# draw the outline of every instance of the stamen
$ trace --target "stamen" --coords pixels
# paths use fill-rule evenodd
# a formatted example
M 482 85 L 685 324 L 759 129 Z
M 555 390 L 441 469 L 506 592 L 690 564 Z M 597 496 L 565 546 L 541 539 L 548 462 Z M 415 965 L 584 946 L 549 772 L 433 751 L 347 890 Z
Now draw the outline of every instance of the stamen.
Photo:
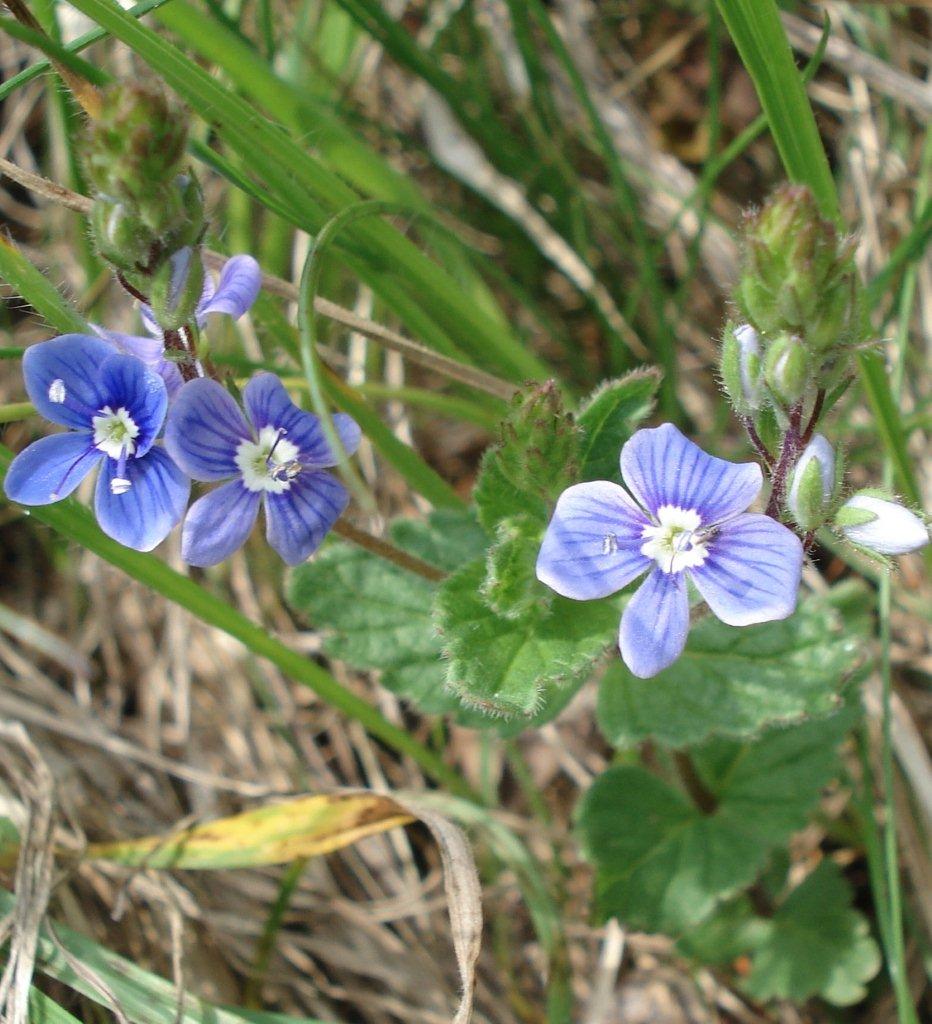
M 266 464 L 270 466 L 275 451 L 279 443 L 287 433 L 286 428 L 279 428 L 275 439 L 266 457 Z
M 121 495 L 125 493 L 131 488 L 132 484 L 130 480 L 122 477 L 115 477 L 111 479 L 110 485 L 111 493 L 115 495 Z

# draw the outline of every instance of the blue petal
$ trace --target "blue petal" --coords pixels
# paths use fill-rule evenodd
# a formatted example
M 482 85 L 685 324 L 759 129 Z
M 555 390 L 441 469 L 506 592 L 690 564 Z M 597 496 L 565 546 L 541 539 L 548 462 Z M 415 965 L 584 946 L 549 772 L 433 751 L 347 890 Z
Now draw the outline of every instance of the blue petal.
M 190 564 L 203 567 L 215 565 L 227 558 L 245 542 L 255 522 L 259 507 L 259 493 L 247 489 L 236 479 L 216 488 L 193 503 L 185 519 L 182 535 L 182 558 Z
M 104 340 L 111 344 L 118 352 L 135 356 L 151 368 L 155 366 L 162 358 L 164 347 L 161 335 L 146 337 L 126 334 L 108 329 L 92 323 L 93 330 Z
M 758 494 L 762 485 L 762 472 L 756 463 L 736 464 L 710 456 L 688 439 L 673 424 L 665 424 L 658 428 L 638 430 L 624 446 L 621 453 L 621 468 L 625 484 L 644 507 L 654 515 L 660 506 L 668 505 L 698 511 L 704 526 L 720 522 L 746 510 Z
M 71 432 L 42 438 L 30 445 L 14 458 L 7 472 L 4 484 L 5 493 L 10 500 L 25 505 L 43 505 L 55 502 L 71 494 L 104 455 L 93 446 L 91 434 L 84 432 Z
M 236 402 L 219 383 L 208 379 L 198 379 L 189 382 L 182 387 L 169 412 L 165 433 L 165 446 L 176 463 L 193 479 L 203 481 L 221 480 L 240 474 L 235 461 L 236 451 L 242 440 L 252 440 L 250 429 Z
M 795 610 L 803 560 L 803 548 L 799 538 L 784 526 L 767 516 L 756 514 L 744 514 L 721 526 L 708 545 L 709 554 L 702 566 L 689 570 L 696 587 L 717 617 L 731 626 L 744 626 L 788 617 Z
M 618 591 L 647 569 L 653 563 L 640 553 L 643 529 L 649 524 L 644 514 L 621 487 L 605 480 L 574 485 L 563 492 L 558 501 L 538 555 L 536 570 L 538 579 L 561 595 L 578 600 L 601 598 Z
M 107 403 L 107 396 L 99 371 L 101 363 L 114 353 L 112 348 L 102 339 L 88 335 L 70 334 L 31 346 L 24 353 L 22 367 L 27 393 L 41 416 L 55 423 L 75 429 L 90 429 L 93 416 Z M 62 401 L 52 401 L 49 396 L 50 388 Z
M 206 294 L 202 298 L 197 311 L 198 321 L 202 323 L 210 313 L 222 313 L 237 319 L 250 309 L 257 297 L 261 286 L 262 275 L 259 265 L 253 257 L 248 255 L 237 255 L 228 260 L 223 268 L 216 291 L 212 295 Z
M 125 546 L 142 551 L 152 550 L 163 540 L 183 516 L 190 492 L 190 482 L 163 449 L 155 446 L 144 457 L 127 460 L 123 479 L 129 480 L 131 486 L 122 493 L 113 493 L 111 482 L 120 475 L 117 460 L 106 458 L 97 482 L 95 498 L 95 509 L 99 525 L 106 534 Z
M 163 425 L 168 402 L 167 390 L 163 381 L 159 376 L 147 369 L 139 359 L 132 355 L 112 354 L 100 365 L 99 374 L 102 388 L 106 396 L 105 404 L 115 411 L 124 407 L 140 431 L 135 441 L 134 457 L 139 459 L 149 451 Z
M 635 675 L 642 678 L 652 677 L 673 663 L 683 651 L 689 629 L 689 609 L 686 585 L 682 573 L 669 574 L 657 567 L 647 578 L 635 593 L 623 612 L 620 633 L 620 648 L 622 657 L 629 670 Z
M 265 494 L 267 526 L 267 540 L 288 565 L 297 565 L 304 561 L 315 551 L 346 507 L 349 497 L 343 485 L 331 475 L 323 472 L 311 473 L 303 472 L 294 479 L 289 490 L 280 494 Z
M 293 403 L 278 377 L 270 373 L 258 373 L 244 387 L 243 397 L 247 412 L 257 431 L 268 425 L 285 431 L 286 439 L 298 447 L 301 461 L 306 465 L 318 468 L 334 466 L 339 461 L 328 444 L 317 416 L 302 410 Z M 338 413 L 332 417 L 335 428 L 347 455 L 352 455 L 359 446 L 362 432 L 351 417 Z

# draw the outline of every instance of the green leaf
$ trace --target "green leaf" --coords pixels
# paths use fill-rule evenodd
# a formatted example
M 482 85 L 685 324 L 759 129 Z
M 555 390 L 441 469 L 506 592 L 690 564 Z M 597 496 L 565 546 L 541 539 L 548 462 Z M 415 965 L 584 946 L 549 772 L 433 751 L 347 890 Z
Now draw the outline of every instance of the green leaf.
M 519 391 L 513 400 L 511 413 L 503 423 L 499 442 L 487 451 L 483 458 L 474 494 L 480 522 L 492 536 L 501 521 L 518 516 L 546 525 L 552 506 L 560 492 L 574 482 L 578 454 L 579 436 L 570 414 L 565 411 L 558 388 L 553 381 Z
M 438 586 L 353 546 L 335 543 L 324 548 L 313 560 L 293 571 L 288 590 L 290 603 L 326 632 L 323 649 L 330 656 L 360 668 L 381 670 L 381 685 L 412 702 L 426 714 L 450 714 L 458 724 L 475 728 L 492 728 L 503 735 L 513 735 L 534 724 L 542 724 L 556 715 L 572 697 L 576 689 L 556 683 L 543 686 L 534 717 L 507 722 L 466 706 L 447 688 L 447 665 L 431 612 Z M 391 537 L 399 546 L 441 569 L 452 570 L 468 562 L 481 562 L 488 539 L 469 512 L 439 509 L 432 512 L 427 522 L 403 519 L 391 525 Z
M 842 618 L 827 601 L 812 599 L 803 603 L 790 619 L 742 628 L 728 626 L 709 615 L 692 627 L 685 652 L 671 667 L 647 681 L 633 676 L 619 660 L 608 670 L 601 683 L 597 712 L 599 725 L 607 739 L 616 746 L 628 746 L 652 737 L 675 748 L 698 742 L 713 734 L 750 736 L 769 724 L 794 722 L 808 716 L 825 715 L 838 707 L 841 685 L 857 667 L 863 653 L 858 639 L 843 629 Z
M 612 601 L 574 602 L 556 596 L 547 611 L 514 619 L 496 614 L 483 600 L 482 591 L 486 577 L 486 561 L 480 558 L 445 581 L 438 592 L 435 607 L 436 623 L 449 659 L 447 685 L 467 704 L 501 716 L 532 716 L 540 710 L 549 688 L 568 690 L 606 649 L 617 629 L 618 607 Z
M 324 647 L 327 654 L 356 667 L 382 671 L 382 686 L 415 702 L 422 711 L 437 714 L 458 712 L 461 703 L 445 689 L 441 647 L 430 614 L 437 585 L 350 545 L 336 543 L 327 546 L 314 560 L 293 570 L 288 589 L 289 601 L 317 626 L 329 630 Z M 487 540 L 469 513 L 436 510 L 427 524 L 407 520 L 396 525 L 393 538 L 411 553 L 447 570 L 482 553 Z
M 755 743 L 743 744 L 725 740 L 715 740 L 694 751 L 692 765 L 714 809 L 706 813 L 681 791 L 642 768 L 626 766 L 609 769 L 592 784 L 579 809 L 579 832 L 585 852 L 596 868 L 596 904 L 601 918 L 616 916 L 629 928 L 676 933 L 705 919 L 719 903 L 753 881 L 771 850 L 802 826 L 822 787 L 834 776 L 838 763 L 836 749 L 853 717 L 845 713 L 824 720 L 768 732 Z
M 580 459 L 581 471 L 578 477 L 581 481 L 604 480 L 619 481 L 619 452 L 639 423 L 652 413 L 661 379 L 660 371 L 655 368 L 644 368 L 633 371 L 621 378 L 603 383 L 585 402 L 577 415 L 577 422 L 582 431 Z
M 549 603 L 550 596 L 536 578 L 536 559 L 541 543 L 542 527 L 528 517 L 515 517 L 500 522 L 496 531 L 496 543 L 488 550 L 486 562 L 486 576 L 482 586 L 482 597 L 494 613 L 509 619 L 521 618 L 538 607 Z
M 851 907 L 853 892 L 836 864 L 826 858 L 787 898 L 771 920 L 763 922 L 754 949 L 751 973 L 744 988 L 757 999 L 789 999 L 800 1002 L 816 994 L 835 1005 L 846 1006 L 860 1001 L 867 994 L 864 986 L 880 969 L 880 954 L 876 943 L 870 935 L 867 920 Z

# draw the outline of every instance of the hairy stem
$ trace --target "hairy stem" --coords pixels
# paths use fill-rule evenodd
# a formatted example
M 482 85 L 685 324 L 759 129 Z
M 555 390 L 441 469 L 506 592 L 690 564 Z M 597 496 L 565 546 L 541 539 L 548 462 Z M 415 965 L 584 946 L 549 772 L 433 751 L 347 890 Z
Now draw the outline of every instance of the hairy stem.
M 810 441 L 812 437 L 816 426 L 820 417 L 826 396 L 826 390 L 820 388 L 817 393 L 809 420 L 800 441 L 800 448 L 804 448 Z
M 790 409 L 789 424 L 782 441 L 779 459 L 773 470 L 771 495 L 766 510 L 766 515 L 778 519 L 785 500 L 787 480 L 801 447 L 801 437 L 800 428 L 802 416 L 802 403 L 799 402 Z
M 769 450 L 759 435 L 752 419 L 750 416 L 741 416 L 740 419 L 756 452 L 770 471 L 773 467 L 773 457 Z

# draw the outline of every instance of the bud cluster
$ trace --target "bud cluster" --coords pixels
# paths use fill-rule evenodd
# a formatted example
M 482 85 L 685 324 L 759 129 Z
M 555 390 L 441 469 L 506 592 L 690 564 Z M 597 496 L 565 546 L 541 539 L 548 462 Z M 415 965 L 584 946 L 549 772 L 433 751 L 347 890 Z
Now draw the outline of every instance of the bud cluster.
M 834 225 L 820 216 L 812 193 L 803 186 L 785 186 L 746 220 L 743 268 L 735 299 L 742 320 L 728 324 L 724 333 L 721 367 L 723 382 L 739 414 L 755 418 L 765 406 L 772 406 L 781 420 L 792 407 L 819 391 L 831 392 L 847 383 L 853 351 L 867 340 L 869 328 L 854 257 L 854 240 L 840 235 Z
M 82 164 L 95 197 L 90 219 L 92 235 L 100 255 L 116 269 L 124 282 L 149 301 L 158 324 L 166 330 L 176 330 L 192 319 L 203 285 L 204 269 L 197 249 L 205 228 L 203 195 L 195 176 L 184 166 L 188 121 L 157 86 L 144 83 L 118 83 L 103 91 L 100 114 L 88 127 L 81 145 Z

